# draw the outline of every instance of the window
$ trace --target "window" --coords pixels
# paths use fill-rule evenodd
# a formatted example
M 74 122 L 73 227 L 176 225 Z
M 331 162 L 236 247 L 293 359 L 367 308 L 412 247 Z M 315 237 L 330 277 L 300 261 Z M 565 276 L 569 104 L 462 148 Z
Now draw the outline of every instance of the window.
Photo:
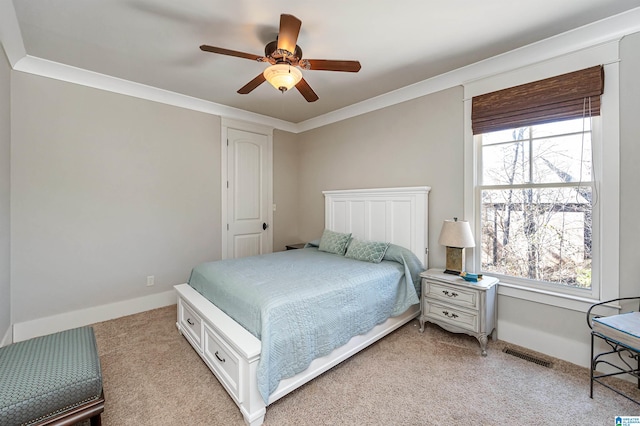
M 601 100 L 604 96 L 604 66 L 597 66 L 488 93 L 478 91 L 487 84 L 483 82 L 467 87 L 473 94 L 469 99 L 471 156 L 476 172 L 466 187 L 472 197 L 476 244 L 474 255 L 475 269 L 501 278 L 501 294 L 578 309 L 606 294 L 617 294 L 617 274 L 615 270 L 615 256 L 617 252 L 617 181 L 614 168 L 617 149 L 615 115 L 608 118 L 600 116 Z M 610 274 L 615 284 L 602 289 L 602 274 Z M 605 126 L 611 149 L 603 150 L 603 130 Z M 608 81 L 614 94 L 618 75 L 614 72 Z M 606 67 L 617 71 L 616 65 Z
M 514 128 L 485 133 L 476 136 L 478 151 L 478 210 L 480 218 L 480 242 L 481 270 L 488 274 L 497 274 L 528 281 L 529 285 L 548 284 L 568 288 L 592 290 L 593 204 L 596 200 L 591 144 L 592 140 L 591 118 L 587 117 Z

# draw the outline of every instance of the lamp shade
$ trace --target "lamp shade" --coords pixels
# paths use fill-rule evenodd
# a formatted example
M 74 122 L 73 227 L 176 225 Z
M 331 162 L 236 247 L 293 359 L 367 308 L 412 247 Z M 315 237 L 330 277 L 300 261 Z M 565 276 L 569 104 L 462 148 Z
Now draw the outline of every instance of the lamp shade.
M 275 64 L 266 68 L 263 74 L 267 81 L 274 87 L 282 92 L 284 92 L 295 86 L 302 78 L 302 73 L 297 67 L 286 64 Z
M 468 221 L 459 221 L 455 219 L 453 220 L 445 220 L 439 237 L 439 244 L 451 247 L 465 248 L 466 247 L 475 247 L 475 241 Z

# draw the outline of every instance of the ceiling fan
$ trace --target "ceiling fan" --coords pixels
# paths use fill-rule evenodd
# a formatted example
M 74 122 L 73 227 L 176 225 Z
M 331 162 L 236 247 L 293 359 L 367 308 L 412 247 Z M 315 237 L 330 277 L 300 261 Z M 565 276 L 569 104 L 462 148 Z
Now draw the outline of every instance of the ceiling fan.
M 302 49 L 296 44 L 302 22 L 293 15 L 281 14 L 279 32 L 276 40 L 269 43 L 265 46 L 265 56 L 261 56 L 202 44 L 199 48 L 204 51 L 254 60 L 261 62 L 267 62 L 271 64 L 266 70 L 237 91 L 241 94 L 248 94 L 265 81 L 267 81 L 283 93 L 294 86 L 308 102 L 313 102 L 319 99 L 317 95 L 302 76 L 302 72 L 298 69 L 349 72 L 358 72 L 361 68 L 359 61 L 341 60 L 307 59 L 302 59 Z

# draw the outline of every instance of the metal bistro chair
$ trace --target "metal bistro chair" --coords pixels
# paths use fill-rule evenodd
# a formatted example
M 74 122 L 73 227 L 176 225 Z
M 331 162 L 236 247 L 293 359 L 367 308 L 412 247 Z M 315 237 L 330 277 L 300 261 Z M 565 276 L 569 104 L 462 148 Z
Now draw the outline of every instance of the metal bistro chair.
M 590 396 L 593 399 L 593 384 L 597 382 L 639 405 L 640 401 L 602 381 L 603 378 L 625 374 L 629 374 L 638 380 L 638 390 L 640 388 L 640 305 L 637 311 L 608 316 L 591 315 L 591 311 L 598 306 L 614 302 L 626 300 L 640 300 L 640 297 L 625 297 L 602 302 L 592 305 L 587 312 L 587 322 L 591 330 Z M 596 338 L 602 339 L 610 348 L 610 350 L 594 355 L 594 342 Z M 613 368 L 616 372 L 598 374 L 596 371 L 599 364 L 604 364 Z M 609 360 L 617 357 L 620 361 L 615 364 Z

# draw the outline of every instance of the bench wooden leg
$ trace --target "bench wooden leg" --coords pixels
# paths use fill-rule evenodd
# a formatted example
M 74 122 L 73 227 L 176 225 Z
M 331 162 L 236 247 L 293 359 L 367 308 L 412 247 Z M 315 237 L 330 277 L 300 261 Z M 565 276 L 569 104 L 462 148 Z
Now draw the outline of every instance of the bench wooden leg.
M 97 415 L 90 418 L 90 422 L 91 426 L 100 426 L 102 425 L 101 418 L 101 414 L 97 414 Z

